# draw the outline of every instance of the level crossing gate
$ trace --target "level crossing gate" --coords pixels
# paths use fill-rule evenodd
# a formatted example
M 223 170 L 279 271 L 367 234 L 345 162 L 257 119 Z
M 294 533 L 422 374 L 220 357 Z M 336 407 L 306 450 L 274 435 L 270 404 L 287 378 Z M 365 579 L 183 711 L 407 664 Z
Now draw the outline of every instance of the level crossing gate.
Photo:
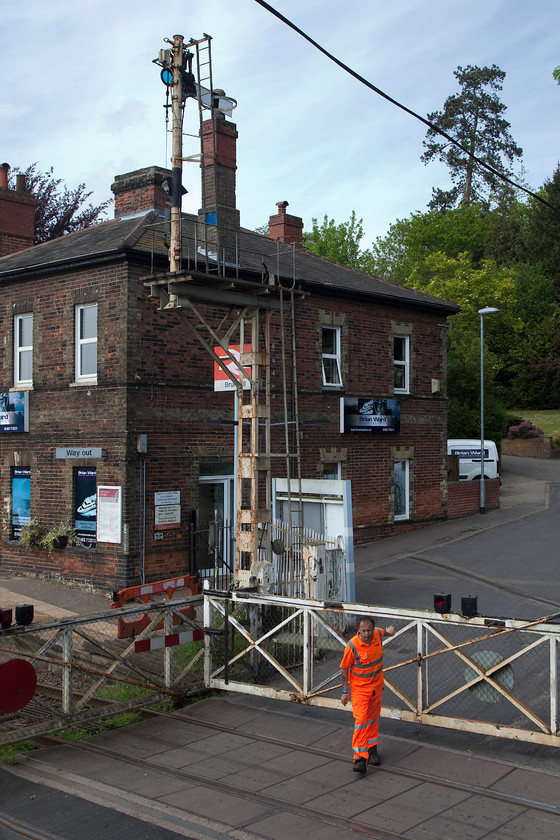
M 398 609 L 333 601 L 288 597 L 245 590 L 212 590 L 207 587 L 202 595 L 116 609 L 97 615 L 0 631 L 0 700 L 6 697 L 5 665 L 14 659 L 31 664 L 38 674 L 37 689 L 28 703 L 12 711 L 0 710 L 0 745 L 87 724 L 162 701 L 180 703 L 211 688 L 256 695 L 301 704 L 340 709 L 340 662 L 346 640 L 354 634 L 358 616 L 371 615 L 378 626 L 395 625 L 395 636 L 385 639 L 383 717 L 560 747 L 558 712 L 558 666 L 560 627 L 552 616 L 529 622 Z M 123 621 L 138 629 L 133 636 L 122 634 Z
M 560 627 L 545 618 L 530 622 L 436 613 L 261 595 L 242 591 L 224 592 L 205 590 L 204 624 L 215 629 L 207 639 L 205 654 L 205 684 L 212 688 L 254 694 L 308 705 L 343 709 L 340 702 L 341 680 L 339 665 L 346 640 L 354 634 L 358 616 L 370 615 L 378 626 L 395 625 L 395 636 L 384 639 L 384 688 L 382 717 L 560 747 L 558 724 L 558 664 Z

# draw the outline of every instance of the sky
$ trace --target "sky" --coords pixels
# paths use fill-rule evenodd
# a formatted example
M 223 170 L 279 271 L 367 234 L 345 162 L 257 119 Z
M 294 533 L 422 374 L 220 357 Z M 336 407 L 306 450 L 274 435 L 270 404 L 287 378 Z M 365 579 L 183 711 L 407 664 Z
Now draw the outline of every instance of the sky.
M 110 187 L 115 175 L 152 165 L 170 166 L 171 138 L 165 131 L 165 88 L 152 61 L 176 33 L 195 40 L 211 34 L 213 83 L 239 102 L 231 117 L 240 132 L 237 147 L 237 201 L 242 226 L 252 229 L 266 224 L 278 201 L 289 201 L 288 212 L 303 218 L 306 231 L 326 214 L 338 223 L 348 220 L 353 210 L 364 223 L 363 249 L 398 219 L 426 209 L 433 186 L 449 187 L 448 171 L 441 163 L 421 164 L 426 127 L 358 82 L 254 0 L 208 0 L 160 4 L 143 0 L 31 0 L 3 5 L 0 59 L 0 160 L 23 169 L 35 161 L 43 171 L 50 168 L 72 188 L 84 182 L 95 204 L 112 197 Z M 551 0 L 393 0 L 389 3 L 376 0 L 276 0 L 270 4 L 346 64 L 395 99 L 422 116 L 442 108 L 446 97 L 458 91 L 453 71 L 460 65 L 498 66 L 507 73 L 501 95 L 514 139 L 523 149 L 524 178 L 531 189 L 538 189 L 552 174 L 560 157 L 559 132 L 560 89 L 551 74 L 559 63 L 560 2 Z M 187 162 L 182 180 L 188 191 L 182 210 L 196 213 L 200 205 L 199 165 Z M 196 136 L 199 112 L 193 99 L 188 102 L 184 130 Z M 198 152 L 198 140 L 185 137 L 185 154 Z

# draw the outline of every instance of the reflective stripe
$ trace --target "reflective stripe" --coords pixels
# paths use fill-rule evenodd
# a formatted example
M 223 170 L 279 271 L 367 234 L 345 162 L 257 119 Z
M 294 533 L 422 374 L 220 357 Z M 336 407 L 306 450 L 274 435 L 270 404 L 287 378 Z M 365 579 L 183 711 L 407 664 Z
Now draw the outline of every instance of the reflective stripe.
M 359 730 L 366 729 L 369 723 L 369 722 L 365 724 L 359 724 L 361 725 L 355 724 L 354 728 L 355 730 Z

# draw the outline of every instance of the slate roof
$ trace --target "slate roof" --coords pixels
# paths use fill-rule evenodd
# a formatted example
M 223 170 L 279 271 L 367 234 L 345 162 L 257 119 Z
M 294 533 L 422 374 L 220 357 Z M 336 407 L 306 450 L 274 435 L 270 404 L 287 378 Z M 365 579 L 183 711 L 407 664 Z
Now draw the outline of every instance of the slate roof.
M 294 281 L 298 287 L 312 291 L 314 287 L 326 293 L 365 297 L 422 309 L 438 310 L 444 315 L 451 315 L 458 311 L 458 307 L 454 304 L 421 292 L 404 287 L 390 281 L 297 249 L 287 246 L 258 233 L 241 228 L 239 234 L 239 273 L 250 273 L 257 282 L 264 272 L 280 276 L 288 286 Z M 94 226 L 24 250 L 0 259 L 0 282 L 37 271 L 52 271 L 66 266 L 135 254 L 149 262 L 152 255 L 162 258 L 166 256 L 162 218 L 153 210 L 141 216 L 105 221 Z M 194 267 L 195 242 L 193 233 L 198 217 L 183 214 L 183 258 Z M 209 247 L 209 262 L 216 263 Z M 199 260 L 204 258 L 198 246 Z

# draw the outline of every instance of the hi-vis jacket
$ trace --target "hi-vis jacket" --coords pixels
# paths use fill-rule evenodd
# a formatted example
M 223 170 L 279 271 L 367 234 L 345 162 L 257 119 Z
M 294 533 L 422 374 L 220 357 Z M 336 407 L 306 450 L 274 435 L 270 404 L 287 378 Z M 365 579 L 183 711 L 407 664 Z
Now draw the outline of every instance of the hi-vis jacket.
M 384 630 L 375 627 L 371 644 L 365 644 L 358 635 L 354 636 L 346 645 L 343 658 L 340 664 L 340 668 L 349 670 L 349 682 L 352 690 L 361 688 L 374 689 L 383 685 L 383 654 L 382 641 L 384 634 Z

